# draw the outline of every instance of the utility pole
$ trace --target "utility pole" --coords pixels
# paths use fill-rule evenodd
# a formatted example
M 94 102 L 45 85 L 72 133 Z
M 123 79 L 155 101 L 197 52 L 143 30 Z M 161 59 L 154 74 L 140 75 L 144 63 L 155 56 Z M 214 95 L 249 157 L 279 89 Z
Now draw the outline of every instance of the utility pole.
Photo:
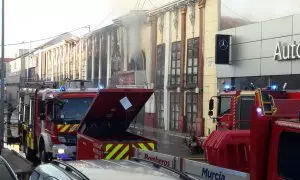
M 5 83 L 4 85 L 5 67 L 5 57 L 4 53 L 5 49 L 4 44 L 4 23 L 5 25 L 4 20 L 5 19 L 4 16 L 5 12 L 4 11 L 4 1 L 6 0 L 2 0 L 2 36 L 1 51 L 2 55 L 1 62 L 1 97 L 0 116 L 0 147 L 1 145 L 0 154 L 4 146 L 4 89 Z

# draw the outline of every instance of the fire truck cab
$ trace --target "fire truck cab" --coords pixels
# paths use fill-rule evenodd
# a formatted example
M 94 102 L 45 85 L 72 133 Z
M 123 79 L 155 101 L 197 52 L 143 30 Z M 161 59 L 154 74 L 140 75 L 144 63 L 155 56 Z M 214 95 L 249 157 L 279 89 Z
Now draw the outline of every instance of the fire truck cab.
M 21 88 L 19 94 L 19 129 L 18 134 L 20 137 L 20 142 L 27 159 L 33 160 L 37 157 L 43 162 L 49 162 L 52 158 L 56 158 L 57 154 L 64 153 L 68 154 L 70 157 L 75 158 L 76 154 L 76 131 L 79 124 L 95 97 L 99 89 L 95 88 L 86 88 L 82 86 L 79 88 L 70 89 L 63 86 L 59 89 L 51 88 L 46 88 L 42 89 L 38 88 Z

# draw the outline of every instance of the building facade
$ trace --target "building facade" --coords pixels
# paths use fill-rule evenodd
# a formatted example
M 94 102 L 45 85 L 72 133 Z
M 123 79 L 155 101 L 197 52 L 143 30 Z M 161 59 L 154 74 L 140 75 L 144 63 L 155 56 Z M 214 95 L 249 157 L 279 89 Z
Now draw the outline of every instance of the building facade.
M 208 101 L 210 97 L 216 94 L 216 73 L 214 63 L 214 37 L 219 27 L 219 1 L 215 0 L 185 1 L 181 0 L 170 3 L 149 12 L 152 21 L 151 34 L 151 51 L 152 72 L 151 79 L 154 84 L 155 94 L 155 107 L 154 126 L 167 130 L 194 133 L 201 135 L 208 134 L 212 129 L 212 120 L 207 116 L 208 108 Z
M 271 85 L 277 85 L 280 87 L 287 83 L 286 89 L 299 89 L 300 87 L 299 80 L 300 82 L 300 71 L 298 67 L 300 63 L 300 24 L 299 26 L 300 15 L 294 15 L 271 20 L 259 23 L 250 24 L 245 26 L 220 31 L 219 34 L 226 34 L 232 36 L 231 49 L 232 53 L 231 64 L 217 65 L 217 74 L 219 90 L 222 90 L 222 84 L 226 83 L 234 85 L 238 89 L 243 89 L 249 87 L 250 83 L 254 83 L 258 87 L 263 87 Z
M 16 58 L 15 62 L 23 63 L 24 73 L 21 77 L 27 80 L 49 80 L 62 82 L 67 79 L 86 79 L 92 81 L 94 88 L 101 84 L 107 87 L 121 87 L 125 85 L 134 87 L 153 88 L 155 92 L 137 118 L 137 124 L 174 131 L 193 133 L 200 135 L 207 135 L 216 127 L 207 115 L 208 109 L 208 102 L 211 96 L 215 96 L 217 91 L 216 68 L 214 63 L 215 53 L 215 35 L 218 31 L 220 22 L 219 0 L 178 0 L 155 9 L 148 11 L 132 11 L 125 15 L 114 19 L 112 24 L 91 32 L 80 38 L 66 33 L 46 43 L 26 54 Z

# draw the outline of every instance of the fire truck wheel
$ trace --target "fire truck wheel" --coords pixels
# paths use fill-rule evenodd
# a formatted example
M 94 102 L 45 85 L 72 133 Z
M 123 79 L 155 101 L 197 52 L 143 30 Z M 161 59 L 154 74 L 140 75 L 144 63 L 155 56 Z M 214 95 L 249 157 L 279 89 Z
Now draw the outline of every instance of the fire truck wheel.
M 28 148 L 26 139 L 24 137 L 23 142 L 23 152 L 25 153 L 26 159 L 30 160 L 28 161 L 33 161 L 35 156 L 33 152 L 33 150 L 32 150 L 29 148 Z
M 40 149 L 39 155 L 40 155 L 41 164 L 44 164 L 49 162 L 49 158 L 47 153 L 45 151 L 45 146 L 43 142 L 39 145 L 41 146 Z

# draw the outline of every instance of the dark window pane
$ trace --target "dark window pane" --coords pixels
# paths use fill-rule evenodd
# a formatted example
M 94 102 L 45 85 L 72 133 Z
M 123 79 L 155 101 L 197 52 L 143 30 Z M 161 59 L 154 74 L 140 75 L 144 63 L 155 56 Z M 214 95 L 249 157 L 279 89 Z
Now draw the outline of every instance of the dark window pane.
M 286 179 L 300 179 L 300 174 L 298 169 L 298 165 L 300 160 L 300 153 L 299 155 L 300 147 L 300 135 L 299 133 L 291 132 L 282 132 L 280 136 L 279 144 L 278 159 L 278 174 L 281 178 Z

